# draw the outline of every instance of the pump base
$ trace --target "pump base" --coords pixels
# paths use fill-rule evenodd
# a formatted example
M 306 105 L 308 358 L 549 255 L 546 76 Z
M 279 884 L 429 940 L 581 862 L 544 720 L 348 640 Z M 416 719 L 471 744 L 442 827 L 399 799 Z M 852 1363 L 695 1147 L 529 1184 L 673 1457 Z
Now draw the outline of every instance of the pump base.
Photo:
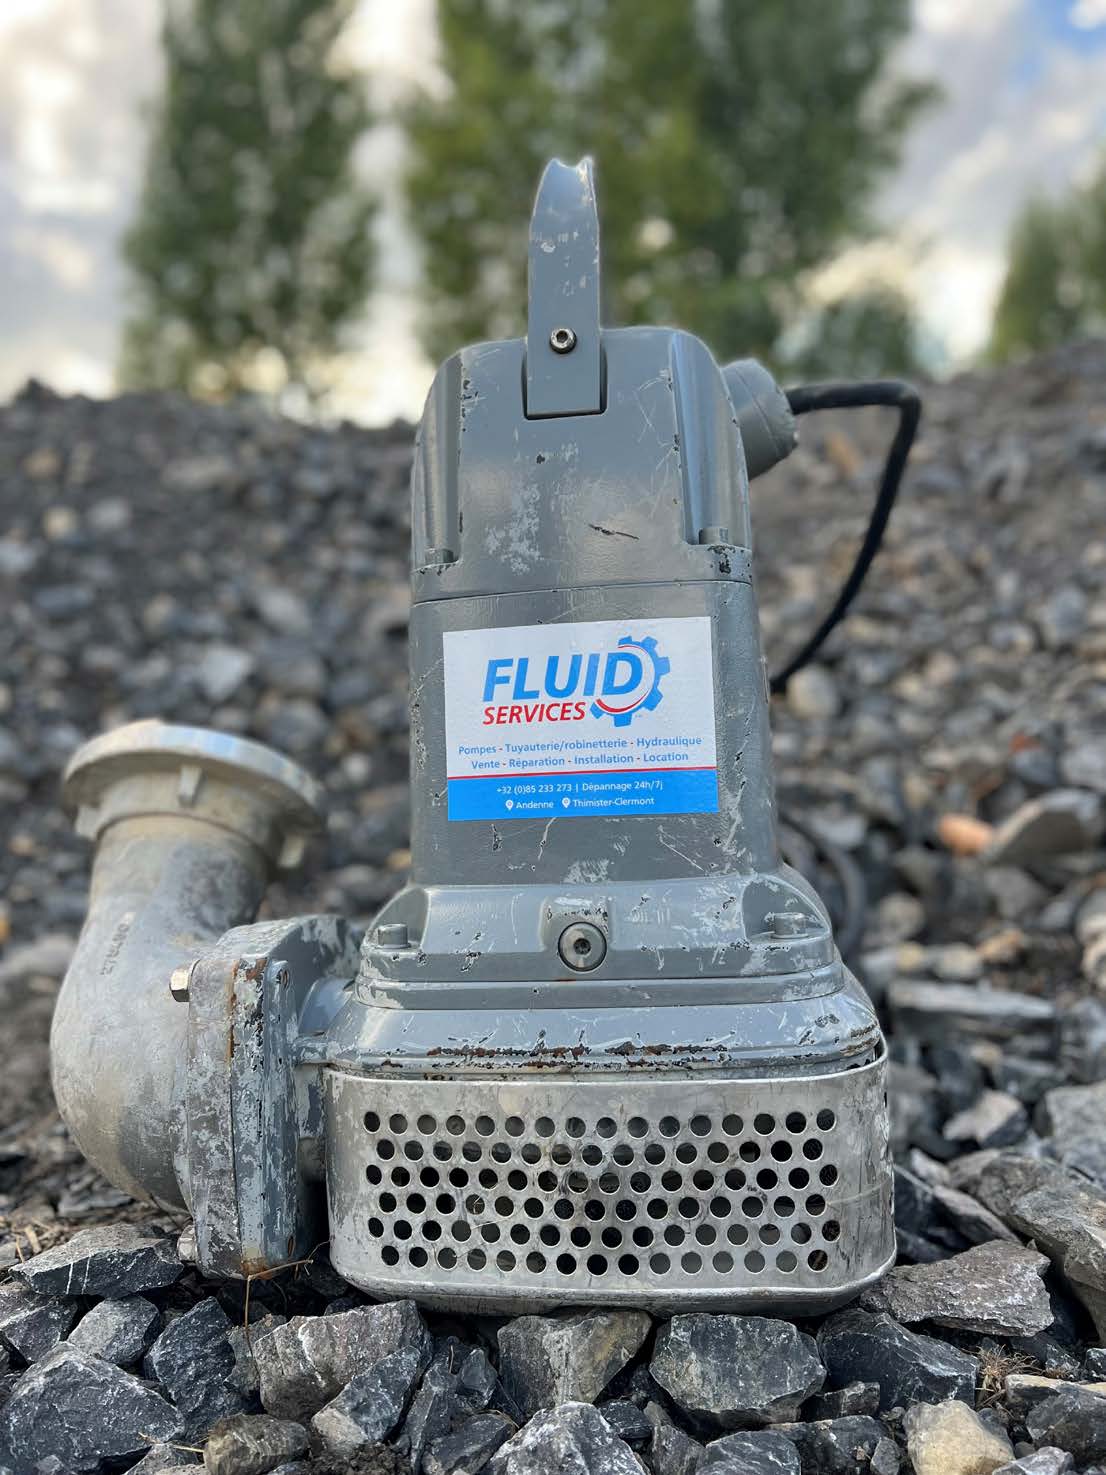
M 390 1080 L 327 1070 L 327 1173 L 333 1265 L 349 1280 L 375 1296 L 411 1295 L 428 1305 L 498 1314 L 529 1312 L 557 1305 L 632 1305 L 663 1313 L 691 1309 L 771 1312 L 795 1317 L 831 1309 L 883 1274 L 895 1257 L 883 1058 L 853 1069 L 791 1077 L 634 1079 Z

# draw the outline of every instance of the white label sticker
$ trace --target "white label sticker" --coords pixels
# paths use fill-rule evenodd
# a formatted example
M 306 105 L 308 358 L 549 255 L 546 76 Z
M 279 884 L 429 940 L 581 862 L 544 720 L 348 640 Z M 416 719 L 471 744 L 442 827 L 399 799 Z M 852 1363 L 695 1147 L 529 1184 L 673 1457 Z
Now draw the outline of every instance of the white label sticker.
M 451 820 L 716 812 L 718 807 L 711 621 L 705 616 L 507 627 L 444 633 L 448 813 Z

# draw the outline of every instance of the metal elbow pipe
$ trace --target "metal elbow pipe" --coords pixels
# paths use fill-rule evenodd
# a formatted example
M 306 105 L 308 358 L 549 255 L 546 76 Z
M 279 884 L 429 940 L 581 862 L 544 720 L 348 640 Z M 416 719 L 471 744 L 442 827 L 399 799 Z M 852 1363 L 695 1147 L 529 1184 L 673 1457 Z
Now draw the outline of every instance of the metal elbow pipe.
M 76 753 L 65 774 L 64 799 L 76 812 L 77 830 L 96 844 L 87 917 L 58 998 L 51 1031 L 52 1086 L 62 1116 L 81 1150 L 112 1183 L 132 1194 L 186 1206 L 188 1198 L 183 1100 L 188 1012 L 171 992 L 170 979 L 229 928 L 253 920 L 273 870 L 299 861 L 306 837 L 320 825 L 320 790 L 305 771 L 261 744 L 207 730 L 142 720 L 88 742 Z

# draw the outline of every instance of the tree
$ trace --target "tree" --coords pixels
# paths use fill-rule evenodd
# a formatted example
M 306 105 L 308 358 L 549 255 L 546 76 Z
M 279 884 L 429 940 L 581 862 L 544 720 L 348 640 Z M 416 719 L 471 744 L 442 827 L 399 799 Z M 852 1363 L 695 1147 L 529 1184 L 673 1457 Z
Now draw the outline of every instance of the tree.
M 914 315 L 905 295 L 892 287 L 878 286 L 841 296 L 809 314 L 797 327 L 793 340 L 776 354 L 777 365 L 791 378 L 816 379 L 835 377 L 874 379 L 894 374 L 910 377 L 924 372 Z
M 1080 335 L 1101 330 L 1106 320 L 1106 163 L 1089 183 L 1056 201 L 1032 199 L 1017 218 L 1011 232 L 1007 270 L 996 307 L 989 356 L 998 361 L 1058 345 Z
M 335 64 L 335 46 L 355 0 L 169 0 L 164 21 L 165 91 L 154 124 L 139 212 L 123 248 L 133 276 L 133 310 L 126 330 L 120 376 L 131 387 L 173 387 L 215 395 L 294 384 L 314 393 L 321 383 L 320 368 L 339 345 L 343 324 L 363 306 L 373 272 L 372 201 L 354 178 L 353 150 L 369 119 L 362 81 Z
M 439 37 L 448 94 L 419 96 L 407 115 L 412 157 L 407 180 L 408 214 L 424 251 L 426 286 L 422 341 L 436 358 L 465 341 L 519 330 L 524 317 L 526 224 L 541 165 L 554 153 L 572 161 L 589 151 L 597 160 L 609 322 L 673 322 L 699 333 L 722 355 L 768 351 L 799 300 L 801 276 L 866 225 L 864 209 L 875 183 L 896 160 L 901 138 L 931 89 L 884 75 L 888 52 L 909 27 L 909 0 L 835 0 L 815 7 L 806 0 L 773 0 L 772 5 L 688 0 L 437 0 Z

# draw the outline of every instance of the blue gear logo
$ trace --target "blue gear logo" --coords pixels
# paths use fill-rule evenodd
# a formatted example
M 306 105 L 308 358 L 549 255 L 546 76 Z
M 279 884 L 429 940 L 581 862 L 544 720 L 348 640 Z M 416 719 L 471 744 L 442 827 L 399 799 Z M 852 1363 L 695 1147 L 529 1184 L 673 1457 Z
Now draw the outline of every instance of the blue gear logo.
M 663 698 L 659 683 L 670 671 L 670 659 L 657 653 L 657 639 L 651 635 L 638 639 L 627 635 L 618 640 L 616 649 L 626 654 L 639 668 L 637 679 L 616 690 L 596 698 L 591 705 L 591 714 L 596 717 L 610 716 L 614 726 L 620 728 L 629 726 L 638 712 L 655 710 Z M 641 653 L 636 658 L 632 652 Z

